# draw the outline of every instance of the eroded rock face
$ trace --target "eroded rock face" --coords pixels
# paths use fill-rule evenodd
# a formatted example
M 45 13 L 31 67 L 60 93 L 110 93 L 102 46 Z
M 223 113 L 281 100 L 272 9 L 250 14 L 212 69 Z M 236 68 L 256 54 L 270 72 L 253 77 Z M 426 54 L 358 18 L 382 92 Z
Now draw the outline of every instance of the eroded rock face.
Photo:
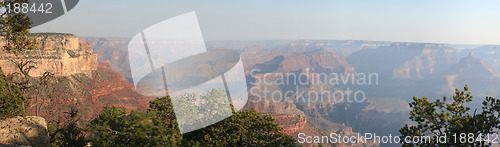
M 305 124 L 307 123 L 306 118 L 306 117 L 299 115 L 273 115 L 272 117 L 274 118 L 276 123 L 280 125 L 281 128 L 283 128 L 283 132 L 287 134 L 292 134 L 298 131 L 299 130 L 303 129 Z
M 352 54 L 347 60 L 349 64 L 355 67 L 357 72 L 362 73 L 378 73 L 382 78 L 409 79 L 420 79 L 429 77 L 441 73 L 446 70 L 460 59 L 459 53 L 460 51 L 445 44 L 425 43 L 408 43 L 400 42 L 398 43 L 394 43 L 389 46 L 385 46 L 374 49 L 364 49 Z
M 120 74 L 125 77 L 128 81 L 132 81 L 132 77 L 131 73 L 129 57 L 128 52 L 128 44 L 130 39 L 126 38 L 100 38 L 82 37 L 81 39 L 85 41 L 90 43 L 93 48 L 93 51 L 99 55 L 97 58 L 98 62 L 104 62 L 109 63 L 112 69 Z
M 29 75 L 35 77 L 42 76 L 45 72 L 49 72 L 57 76 L 67 76 L 79 73 L 85 73 L 89 74 L 93 71 L 97 69 L 97 54 L 93 53 L 92 46 L 88 43 L 81 40 L 73 34 L 35 34 L 38 45 L 36 49 L 19 53 L 18 56 L 0 51 L 0 65 L 2 66 L 3 72 L 7 75 L 19 72 L 19 70 L 13 62 L 22 63 L 19 61 L 33 61 L 32 65 L 37 67 L 29 72 Z M 6 43 L 0 39 L 0 46 Z
M 49 142 L 48 131 L 46 122 L 44 118 L 32 116 L 22 117 L 12 118 L 4 120 L 0 120 L 0 146 L 23 146 L 44 147 L 49 146 Z

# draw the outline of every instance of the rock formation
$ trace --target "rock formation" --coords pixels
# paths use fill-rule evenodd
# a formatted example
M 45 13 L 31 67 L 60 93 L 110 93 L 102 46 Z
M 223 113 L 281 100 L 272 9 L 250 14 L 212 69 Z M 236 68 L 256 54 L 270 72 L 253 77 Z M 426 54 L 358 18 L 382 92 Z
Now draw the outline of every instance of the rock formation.
M 355 67 L 357 72 L 366 73 L 378 73 L 381 77 L 385 78 L 408 79 L 419 79 L 428 77 L 431 75 L 442 72 L 448 67 L 460 60 L 459 51 L 444 44 L 422 43 L 394 43 L 389 46 L 380 47 L 376 49 L 364 49 L 352 54 L 347 60 L 349 63 Z
M 255 65 L 254 69 L 257 69 L 264 73 L 277 72 L 286 72 L 299 70 L 307 68 L 311 69 L 311 72 L 328 72 L 345 73 L 349 73 L 353 72 L 353 68 L 342 58 L 337 54 L 327 51 L 323 49 L 319 49 L 311 52 L 303 53 L 298 53 L 290 55 L 282 55 L 274 57 L 272 60 Z
M 362 49 L 371 48 L 375 48 L 383 46 L 386 46 L 390 44 L 389 42 L 373 41 L 350 40 L 297 40 L 290 43 L 286 46 L 277 47 L 277 51 L 284 53 L 300 53 L 314 51 L 320 49 L 324 49 L 330 52 L 335 53 L 343 57 L 349 56 L 351 54 Z
M 42 86 L 37 89 L 30 89 L 27 95 L 38 98 L 38 102 L 41 107 L 38 111 L 40 116 L 44 117 L 49 122 L 64 119 L 65 112 L 69 112 L 69 106 L 76 103 L 82 120 L 89 120 L 96 116 L 103 107 L 114 106 L 126 108 L 129 110 L 143 110 L 147 108 L 148 102 L 154 98 L 142 96 L 136 92 L 133 84 L 125 80 L 123 76 L 113 71 L 108 63 L 98 63 L 97 54 L 93 52 L 91 44 L 80 39 L 76 36 L 71 34 L 64 34 L 45 33 L 41 34 L 33 34 L 39 44 L 36 49 L 19 53 L 17 56 L 0 51 L 0 65 L 3 71 L 6 75 L 14 73 L 19 71 L 12 61 L 34 61 L 37 68 L 32 70 L 30 74 L 32 81 L 36 81 L 46 72 L 50 72 L 56 76 L 49 79 L 46 86 Z M 27 109 L 34 114 L 36 106 L 32 98 L 32 105 Z M 6 42 L 0 41 L 0 47 Z M 103 50 L 102 54 L 108 53 Z
M 473 52 L 470 52 L 468 56 L 464 58 L 463 58 L 456 64 L 451 68 L 450 72 L 463 74 L 465 76 L 474 76 L 483 77 L 500 76 L 500 75 L 497 70 L 491 67 L 485 60 L 475 57 Z
M 105 38 L 85 37 L 81 39 L 91 44 L 95 53 L 99 55 L 97 58 L 98 62 L 105 62 L 110 64 L 112 70 L 117 72 L 125 77 L 128 81 L 132 81 L 132 78 L 128 53 L 128 45 L 129 39 L 125 38 Z
M 50 72 L 57 76 L 67 76 L 79 73 L 83 73 L 90 74 L 92 71 L 97 69 L 97 55 L 93 52 L 90 44 L 81 40 L 74 35 L 70 34 L 32 34 L 37 39 L 38 44 L 36 49 L 22 52 L 17 55 L 0 52 L 0 63 L 5 74 L 8 75 L 19 71 L 15 63 L 20 63 L 20 61 L 33 61 L 36 68 L 31 70 L 29 74 L 34 77 L 42 76 L 46 72 Z M 0 46 L 6 43 L 0 40 Z
M 307 122 L 305 117 L 301 115 L 273 115 L 272 117 L 274 118 L 276 123 L 280 125 L 281 128 L 283 128 L 283 132 L 288 134 L 292 134 L 304 128 L 304 126 Z
M 500 81 L 500 74 L 497 70 L 487 63 L 487 61 L 482 59 L 478 58 L 471 52 L 469 55 L 463 58 L 457 63 L 449 68 L 448 72 L 444 75 L 446 82 L 444 82 L 443 87 L 447 87 L 445 91 L 449 93 L 453 92 L 455 88 L 460 87 L 466 85 L 473 88 L 472 92 L 477 95 L 481 97 L 486 96 L 492 96 L 497 97 L 500 93 L 498 92 L 498 88 Z
M 143 110 L 147 109 L 149 101 L 154 100 L 154 97 L 148 97 L 140 95 L 136 92 L 133 84 L 125 80 L 124 77 L 112 70 L 109 64 L 105 63 L 99 63 L 97 69 L 89 75 L 81 73 L 63 77 L 59 77 L 50 81 L 51 84 L 45 89 L 40 90 L 49 93 L 49 95 L 40 97 L 45 103 L 41 109 L 40 115 L 50 121 L 63 121 L 64 117 L 73 103 L 77 103 L 77 107 L 82 121 L 87 121 L 93 119 L 104 107 L 117 106 L 115 107 L 125 108 L 130 111 L 133 110 Z M 50 87 L 58 87 L 54 91 Z M 56 97 L 52 99 L 49 97 Z M 29 110 L 33 111 L 31 107 Z M 58 120 L 62 118 L 63 120 Z
M 22 117 L 12 118 L 4 120 L 0 120 L 0 146 L 23 146 L 44 147 L 49 146 L 49 141 L 47 125 L 44 118 L 38 117 L 30 116 L 28 117 Z

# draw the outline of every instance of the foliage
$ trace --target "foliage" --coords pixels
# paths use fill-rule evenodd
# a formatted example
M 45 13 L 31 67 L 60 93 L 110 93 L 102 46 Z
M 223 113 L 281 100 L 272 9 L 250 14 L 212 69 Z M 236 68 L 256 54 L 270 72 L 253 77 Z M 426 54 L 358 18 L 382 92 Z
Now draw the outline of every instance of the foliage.
M 421 98 L 413 97 L 414 102 L 409 103 L 412 110 L 410 113 L 410 119 L 418 124 L 411 126 L 406 125 L 399 130 L 403 138 L 408 137 L 429 136 L 433 136 L 429 143 L 404 143 L 403 146 L 482 146 L 491 145 L 490 138 L 486 137 L 486 134 L 498 133 L 498 129 L 500 129 L 500 118 L 499 114 L 500 110 L 500 100 L 488 96 L 483 102 L 482 113 L 476 114 L 476 109 L 473 114 L 469 114 L 470 108 L 465 106 L 466 103 L 471 102 L 473 98 L 466 85 L 463 92 L 457 89 L 451 101 L 444 97 L 431 102 L 425 97 Z M 436 137 L 446 138 L 446 141 L 439 141 Z M 463 133 L 466 137 L 460 137 Z
M 158 134 L 164 136 L 169 139 L 164 141 L 171 143 L 171 145 L 180 145 L 182 137 L 180 133 L 179 129 L 175 115 L 174 110 L 171 104 L 170 97 L 160 97 L 150 102 L 150 109 L 147 110 L 147 115 L 151 117 L 151 120 L 153 124 L 157 126 L 162 128 Z
M 89 125 L 89 130 L 92 134 L 91 144 L 94 146 L 238 146 L 292 146 L 293 144 L 291 137 L 283 133 L 279 125 L 275 124 L 273 118 L 267 115 L 263 115 L 253 109 L 236 112 L 233 111 L 233 115 L 222 121 L 199 130 L 181 135 L 170 97 L 159 97 L 150 103 L 150 108 L 146 113 L 139 111 L 132 111 L 128 116 L 126 110 L 115 107 L 105 108 Z M 223 90 L 215 89 L 206 93 L 200 97 L 208 104 L 220 102 L 214 100 L 221 99 L 225 95 Z M 211 114 L 217 112 L 206 112 Z
M 270 116 L 261 114 L 254 109 L 246 110 L 236 112 L 230 117 L 222 121 L 208 127 L 188 133 L 184 136 L 187 141 L 198 141 L 205 146 L 293 146 L 293 142 L 294 142 L 290 136 L 282 132 L 282 128 L 278 125 L 274 123 L 274 119 Z
M 34 49 L 36 45 L 36 40 L 28 38 L 30 34 L 29 30 L 32 23 L 30 19 L 26 14 L 20 13 L 9 13 L 6 11 L 0 14 L 0 40 L 6 43 L 5 45 L 0 47 L 2 52 L 3 51 L 16 54 L 21 51 Z M 25 110 L 27 106 L 26 102 L 28 98 L 24 96 L 20 87 L 12 86 L 11 79 L 6 78 L 3 74 L 0 73 L 0 119 L 24 115 L 26 110 Z M 28 0 L 2 0 L 0 3 L 0 8 L 5 8 L 8 4 L 17 3 L 23 4 L 24 3 L 28 3 Z
M 80 121 L 77 108 L 73 105 L 71 108 L 70 112 L 65 113 L 68 115 L 66 118 L 67 121 L 63 122 L 57 122 L 55 126 L 49 125 L 49 127 L 50 145 L 55 147 L 56 146 L 70 146 L 79 147 L 84 146 L 86 145 L 86 141 L 85 137 L 84 130 L 78 126 L 78 122 Z
M 22 51 L 26 50 L 30 50 L 36 47 L 36 40 L 32 38 L 29 38 L 31 26 L 32 23 L 29 17 L 24 13 L 8 13 L 8 11 L 4 11 L 0 16 L 0 36 L 4 38 L 6 43 L 1 49 L 7 52 L 16 54 Z M 7 7 L 8 3 L 12 8 L 14 3 L 20 3 L 18 4 L 28 3 L 28 0 L 4 0 L 0 2 L 0 7 Z
M 113 106 L 113 107 L 104 109 L 97 118 L 92 121 L 89 125 L 90 129 L 94 136 L 91 140 L 91 144 L 94 146 L 174 146 L 178 141 L 171 137 L 171 130 L 163 125 L 162 121 L 140 111 L 133 111 L 128 115 L 126 114 L 126 110 L 117 108 Z
M 230 103 L 228 99 L 224 90 L 215 88 L 205 93 L 201 94 L 191 93 L 187 93 L 183 95 L 176 97 L 171 102 L 177 104 L 172 108 L 176 109 L 175 114 L 183 117 L 177 117 L 181 130 L 195 130 L 200 127 L 206 126 L 217 122 L 222 119 L 229 117 L 232 113 L 231 112 Z
M 9 84 L 8 83 L 0 68 L 0 119 L 12 118 L 12 117 L 24 115 L 26 111 L 25 107 L 26 108 L 27 104 L 25 103 L 28 98 L 23 95 L 20 89 L 16 86 Z

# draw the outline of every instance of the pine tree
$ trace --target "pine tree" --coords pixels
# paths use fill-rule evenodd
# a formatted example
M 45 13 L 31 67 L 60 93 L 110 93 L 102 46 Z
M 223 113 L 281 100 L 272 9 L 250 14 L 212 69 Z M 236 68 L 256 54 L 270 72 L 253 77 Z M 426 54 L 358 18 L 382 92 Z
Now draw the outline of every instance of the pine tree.
M 283 131 L 271 116 L 261 114 L 254 109 L 239 111 L 236 112 L 231 104 L 230 104 L 232 115 L 229 117 L 219 122 L 204 128 L 183 135 L 184 142 L 188 142 L 190 143 L 197 142 L 203 146 L 293 146 L 293 142 L 294 142 L 290 136 L 282 132 Z M 216 108 L 220 108 L 227 104 L 227 101 L 221 101 L 227 99 L 225 91 L 220 89 L 213 89 L 199 97 L 205 102 L 205 106 L 208 106 Z M 218 109 L 214 112 L 210 112 L 210 108 L 206 108 L 203 106 L 199 106 L 199 109 L 203 116 L 219 116 L 226 113 L 226 109 Z
M 176 137 L 175 134 L 179 134 L 179 132 L 170 128 L 166 125 L 164 120 L 155 115 L 159 113 L 146 113 L 139 111 L 133 111 L 127 116 L 127 109 L 122 109 L 112 106 L 114 107 L 106 108 L 100 112 L 99 116 L 89 123 L 89 129 L 92 134 L 90 141 L 93 146 L 178 146 L 180 142 L 180 137 Z
M 1 50 L 8 53 L 12 53 L 16 54 L 25 50 L 30 50 L 35 48 L 36 42 L 35 40 L 29 38 L 30 33 L 29 30 L 32 23 L 30 19 L 26 14 L 22 13 L 10 13 L 7 11 L 0 13 L 0 41 L 4 41 L 5 45 L 0 47 Z M 13 86 L 8 78 L 0 72 L 0 119 L 24 115 L 26 111 L 28 97 L 23 96 L 22 92 L 18 86 Z M 18 4 L 28 3 L 28 0 L 2 0 L 0 3 L 0 8 L 5 8 L 10 5 L 12 9 L 14 3 L 20 3 Z
M 282 130 L 270 115 L 262 115 L 254 109 L 235 112 L 233 108 L 232 116 L 222 121 L 204 128 L 185 134 L 181 134 L 179 128 L 170 97 L 159 97 L 150 103 L 150 108 L 146 113 L 139 111 L 133 111 L 127 115 L 127 110 L 114 107 L 107 108 L 100 112 L 99 116 L 92 121 L 89 125 L 89 130 L 92 134 L 91 143 L 94 146 L 293 146 L 294 142 L 290 136 L 282 132 Z M 201 98 L 210 102 L 211 105 L 220 101 L 211 101 L 225 98 L 225 91 L 218 89 L 214 89 L 202 95 Z M 210 112 L 210 114 L 216 114 L 216 112 Z
M 26 109 L 25 109 L 27 104 L 25 104 L 28 98 L 23 95 L 20 89 L 16 86 L 9 84 L 6 80 L 6 78 L 0 68 L 0 119 L 12 118 L 12 117 L 25 115 L 24 114 L 26 113 Z
M 414 101 L 409 104 L 412 109 L 410 113 L 410 119 L 416 123 L 416 125 L 406 125 L 399 130 L 402 135 L 402 138 L 411 137 L 409 138 L 424 136 L 433 136 L 429 142 L 405 143 L 404 141 L 403 146 L 484 146 L 491 145 L 492 139 L 485 135 L 490 134 L 499 133 L 500 125 L 500 118 L 499 114 L 500 110 L 500 100 L 488 96 L 483 102 L 482 111 L 478 112 L 474 110 L 471 115 L 470 107 L 464 106 L 469 102 L 471 102 L 473 98 L 466 85 L 463 91 L 456 90 L 455 95 L 449 102 L 449 98 L 444 97 L 435 101 L 430 101 L 425 97 L 421 98 L 413 97 Z M 439 137 L 446 138 L 446 141 L 436 139 Z
M 249 110 L 234 112 L 232 116 L 222 121 L 208 127 L 189 133 L 184 136 L 186 140 L 199 141 L 204 146 L 294 146 L 294 141 L 290 136 L 282 132 L 282 128 L 280 128 L 278 124 L 276 124 L 271 116 L 262 114 L 253 109 Z
M 23 51 L 32 49 L 36 47 L 36 43 L 35 39 L 29 37 L 30 33 L 29 29 L 31 29 L 31 25 L 32 23 L 29 17 L 24 13 L 16 13 L 5 11 L 0 16 L 0 36 L 2 37 L 6 44 L 0 48 L 8 53 L 12 53 L 16 54 Z M 10 5 L 11 11 L 14 7 L 14 4 L 20 4 L 29 3 L 29 0 L 2 0 L 0 3 L 0 8 L 6 8 Z

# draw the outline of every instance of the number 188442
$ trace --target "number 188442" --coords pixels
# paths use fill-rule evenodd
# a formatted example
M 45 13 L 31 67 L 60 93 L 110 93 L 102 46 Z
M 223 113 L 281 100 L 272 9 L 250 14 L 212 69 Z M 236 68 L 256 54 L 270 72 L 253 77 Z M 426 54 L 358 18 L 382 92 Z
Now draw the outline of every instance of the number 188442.
M 26 3 L 9 3 L 5 5 L 6 7 L 6 12 L 9 13 L 44 13 L 48 14 L 52 13 L 51 8 L 52 10 L 52 3 L 34 3 L 30 4 Z
M 461 133 L 459 134 L 453 134 L 452 136 L 455 142 L 458 143 L 476 143 L 480 142 L 491 143 L 495 143 L 493 144 L 499 143 L 499 135 L 498 133 L 488 134 L 481 134 L 477 135 L 472 133 L 466 134 L 468 133 Z

